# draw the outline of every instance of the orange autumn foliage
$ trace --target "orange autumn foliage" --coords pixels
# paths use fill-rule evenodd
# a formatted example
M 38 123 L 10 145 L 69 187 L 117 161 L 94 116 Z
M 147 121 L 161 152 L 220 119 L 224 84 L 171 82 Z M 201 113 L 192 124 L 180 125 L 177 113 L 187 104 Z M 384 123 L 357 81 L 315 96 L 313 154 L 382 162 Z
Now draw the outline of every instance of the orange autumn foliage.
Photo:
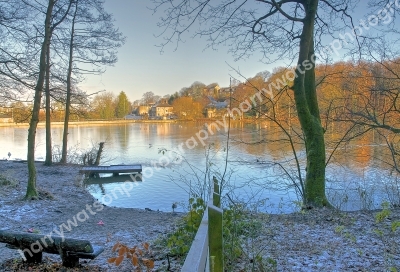
M 108 259 L 108 263 L 118 266 L 122 263 L 124 259 L 129 259 L 136 271 L 146 271 L 151 272 L 155 265 L 153 260 L 151 259 L 152 253 L 150 249 L 150 245 L 146 242 L 142 244 L 142 248 L 138 247 L 140 246 L 129 247 L 124 244 L 118 242 L 112 247 L 112 252 L 117 252 L 118 256 L 116 257 L 112 257 Z

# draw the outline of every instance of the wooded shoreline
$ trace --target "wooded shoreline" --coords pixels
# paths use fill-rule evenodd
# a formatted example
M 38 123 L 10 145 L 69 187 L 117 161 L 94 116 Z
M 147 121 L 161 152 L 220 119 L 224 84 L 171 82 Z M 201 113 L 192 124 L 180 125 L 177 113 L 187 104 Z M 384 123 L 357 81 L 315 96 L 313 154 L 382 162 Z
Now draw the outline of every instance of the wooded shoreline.
M 170 120 L 134 120 L 130 119 L 124 120 L 99 120 L 81 121 L 77 121 L 69 122 L 69 126 L 88 125 L 103 125 L 118 124 L 141 123 L 174 123 L 197 122 L 201 122 L 208 123 L 220 120 L 215 118 L 211 119 L 207 119 L 203 119 L 189 120 L 182 120 L 178 119 Z M 29 127 L 29 123 L 0 123 L 0 127 Z M 231 122 L 239 122 L 252 123 L 256 121 L 253 119 L 245 119 L 237 120 L 231 119 Z M 65 122 L 51 122 L 51 126 L 63 126 Z M 45 127 L 45 121 L 38 122 L 38 127 Z M 259 122 L 263 122 L 268 120 L 256 120 Z
M 109 121 L 103 120 L 99 120 L 97 121 L 79 121 L 69 122 L 70 127 L 71 126 L 78 125 L 102 125 L 117 124 L 138 123 L 175 123 L 178 121 L 176 120 L 113 120 Z M 29 123 L 0 123 L 0 127 L 29 127 Z M 59 126 L 63 126 L 65 122 L 51 122 L 52 125 Z M 45 121 L 38 123 L 38 127 L 44 127 L 46 123 L 45 124 Z

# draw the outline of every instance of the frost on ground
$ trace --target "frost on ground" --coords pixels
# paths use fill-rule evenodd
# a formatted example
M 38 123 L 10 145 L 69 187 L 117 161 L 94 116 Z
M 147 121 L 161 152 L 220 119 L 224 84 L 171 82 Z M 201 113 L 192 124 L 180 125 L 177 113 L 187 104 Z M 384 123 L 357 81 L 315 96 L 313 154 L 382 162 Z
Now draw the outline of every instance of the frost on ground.
M 107 271 L 131 271 L 132 267 L 126 260 L 118 269 L 108 264 L 107 259 L 115 255 L 111 251 L 114 244 L 119 241 L 129 246 L 139 245 L 145 242 L 151 243 L 160 236 L 172 231 L 180 214 L 111 207 L 105 206 L 94 208 L 95 200 L 78 182 L 82 177 L 78 174 L 79 166 L 55 166 L 47 167 L 39 163 L 37 165 L 37 184 L 40 194 L 40 200 L 27 201 L 23 200 L 26 190 L 26 184 L 28 176 L 26 163 L 7 161 L 0 161 L 0 174 L 11 181 L 9 185 L 0 187 L 0 229 L 20 232 L 37 231 L 43 234 L 55 234 L 63 232 L 66 237 L 82 239 L 86 239 L 95 244 L 105 246 L 105 251 L 92 261 L 87 260 L 90 265 L 98 267 Z M 0 264 L 7 260 L 22 259 L 16 250 L 7 249 L 4 244 L 0 244 Z M 160 271 L 167 266 L 166 254 L 154 252 L 154 258 L 157 266 Z M 61 261 L 57 255 L 43 254 L 48 258 L 55 261 Z M 171 269 L 178 265 L 177 261 L 171 260 Z M 75 220 L 79 214 L 81 220 Z M 0 266 L 0 272 L 6 269 Z M 91 206 L 91 214 L 87 205 Z M 68 224 L 68 220 L 74 224 Z
M 398 210 L 392 211 L 390 216 L 382 222 L 376 222 L 375 215 L 379 212 L 338 212 L 327 210 L 314 210 L 303 214 L 277 215 L 271 215 L 263 227 L 263 240 L 269 244 L 263 252 L 264 256 L 276 260 L 278 271 L 398 271 L 390 269 L 400 269 L 400 230 L 392 231 L 392 223 L 400 219 L 400 214 Z
M 47 167 L 37 163 L 38 178 L 37 183 L 40 192 L 41 200 L 31 201 L 24 201 L 27 177 L 27 167 L 24 163 L 8 161 L 0 161 L 0 174 L 6 177 L 9 182 L 5 185 L 0 185 L 0 229 L 25 232 L 31 229 L 47 234 L 55 230 L 60 231 L 60 225 L 66 223 L 84 209 L 89 217 L 72 228 L 68 233 L 64 228 L 66 237 L 85 239 L 105 247 L 105 251 L 92 261 L 80 261 L 83 265 L 80 271 L 133 271 L 130 264 L 126 259 L 119 268 L 107 264 L 107 258 L 114 256 L 110 249 L 118 241 L 133 246 L 145 242 L 153 243 L 157 238 L 173 231 L 177 220 L 182 216 L 177 214 L 126 208 L 105 207 L 100 211 L 93 210 L 94 214 L 88 212 L 87 205 L 93 205 L 95 199 L 78 183 L 81 178 L 78 174 L 79 166 L 55 166 Z M 400 209 L 392 209 L 390 214 L 380 222 L 375 221 L 379 211 L 366 212 L 341 212 L 323 209 L 284 215 L 265 215 L 254 214 L 253 218 L 262 224 L 256 236 L 243 246 L 244 255 L 251 258 L 258 254 L 275 261 L 277 271 L 393 271 L 400 270 L 400 229 L 392 230 L 392 225 L 400 219 Z M 181 259 L 168 258 L 163 250 L 154 250 L 155 271 L 166 271 L 170 261 L 170 271 L 179 271 Z M 4 244 L 0 244 L 0 271 L 14 271 L 12 267 L 22 258 L 16 251 L 6 248 Z M 234 271 L 250 271 L 253 262 L 245 258 L 236 262 Z M 53 265 L 60 261 L 58 255 L 45 255 L 46 262 Z

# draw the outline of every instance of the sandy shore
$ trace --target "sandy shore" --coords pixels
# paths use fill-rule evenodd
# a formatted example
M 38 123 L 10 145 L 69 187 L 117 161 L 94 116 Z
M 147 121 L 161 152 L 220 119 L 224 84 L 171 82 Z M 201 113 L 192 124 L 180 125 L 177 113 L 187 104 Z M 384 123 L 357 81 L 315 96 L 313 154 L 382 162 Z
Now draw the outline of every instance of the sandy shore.
M 39 163 L 37 165 L 38 177 L 37 184 L 42 194 L 42 199 L 37 201 L 22 201 L 26 189 L 27 173 L 26 164 L 8 161 L 0 161 L 0 173 L 14 181 L 13 185 L 0 187 L 0 228 L 16 231 L 26 231 L 31 228 L 46 234 L 50 233 L 78 215 L 86 219 L 64 235 L 68 237 L 87 239 L 96 244 L 103 245 L 106 249 L 96 260 L 85 263 L 89 270 L 83 271 L 131 271 L 132 267 L 127 262 L 117 269 L 107 263 L 107 258 L 112 257 L 111 248 L 115 242 L 121 241 L 131 246 L 145 242 L 151 243 L 158 237 L 172 231 L 177 220 L 181 215 L 177 214 L 143 210 L 100 206 L 102 210 L 94 204 L 96 200 L 79 184 L 81 179 L 78 166 L 58 166 L 46 167 Z M 392 224 L 400 220 L 400 209 L 392 209 L 390 215 L 380 223 L 375 221 L 378 211 L 343 212 L 322 209 L 287 215 L 266 215 L 254 214 L 254 219 L 262 223 L 255 239 L 248 239 L 248 244 L 243 245 L 244 254 L 251 257 L 238 262 L 236 271 L 250 271 L 252 263 L 251 255 L 255 252 L 260 252 L 266 258 L 276 261 L 276 271 L 396 271 L 391 269 L 400 269 L 400 228 L 392 232 Z M 3 263 L 3 272 L 5 262 L 21 258 L 15 250 L 10 250 L 0 243 L 0 263 Z M 155 271 L 166 271 L 167 263 L 165 256 L 160 252 L 155 252 L 156 266 Z M 179 271 L 179 262 L 173 259 L 171 271 Z M 54 263 L 60 260 L 57 255 L 48 255 Z M 101 220 L 105 224 L 98 224 Z M 86 210 L 87 217 L 83 214 Z

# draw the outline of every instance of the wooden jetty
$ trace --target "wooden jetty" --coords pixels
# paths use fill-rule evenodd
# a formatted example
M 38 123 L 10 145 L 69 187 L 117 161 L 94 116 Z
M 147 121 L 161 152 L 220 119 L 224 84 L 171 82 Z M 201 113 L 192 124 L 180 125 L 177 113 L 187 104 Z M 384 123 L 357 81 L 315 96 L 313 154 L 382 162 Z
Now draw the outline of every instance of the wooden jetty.
M 115 176 L 117 176 L 122 173 L 141 173 L 142 171 L 142 165 L 140 164 L 136 164 L 132 165 L 120 165 L 100 166 L 85 166 L 80 169 L 79 173 L 84 173 L 90 176 L 95 176 L 102 173 L 111 173 Z
M 121 183 L 126 181 L 135 182 L 142 182 L 142 179 L 140 175 L 135 176 L 133 173 L 132 177 L 128 174 L 124 174 L 116 176 L 97 177 L 84 179 L 83 183 L 86 185 L 99 185 L 117 183 Z

